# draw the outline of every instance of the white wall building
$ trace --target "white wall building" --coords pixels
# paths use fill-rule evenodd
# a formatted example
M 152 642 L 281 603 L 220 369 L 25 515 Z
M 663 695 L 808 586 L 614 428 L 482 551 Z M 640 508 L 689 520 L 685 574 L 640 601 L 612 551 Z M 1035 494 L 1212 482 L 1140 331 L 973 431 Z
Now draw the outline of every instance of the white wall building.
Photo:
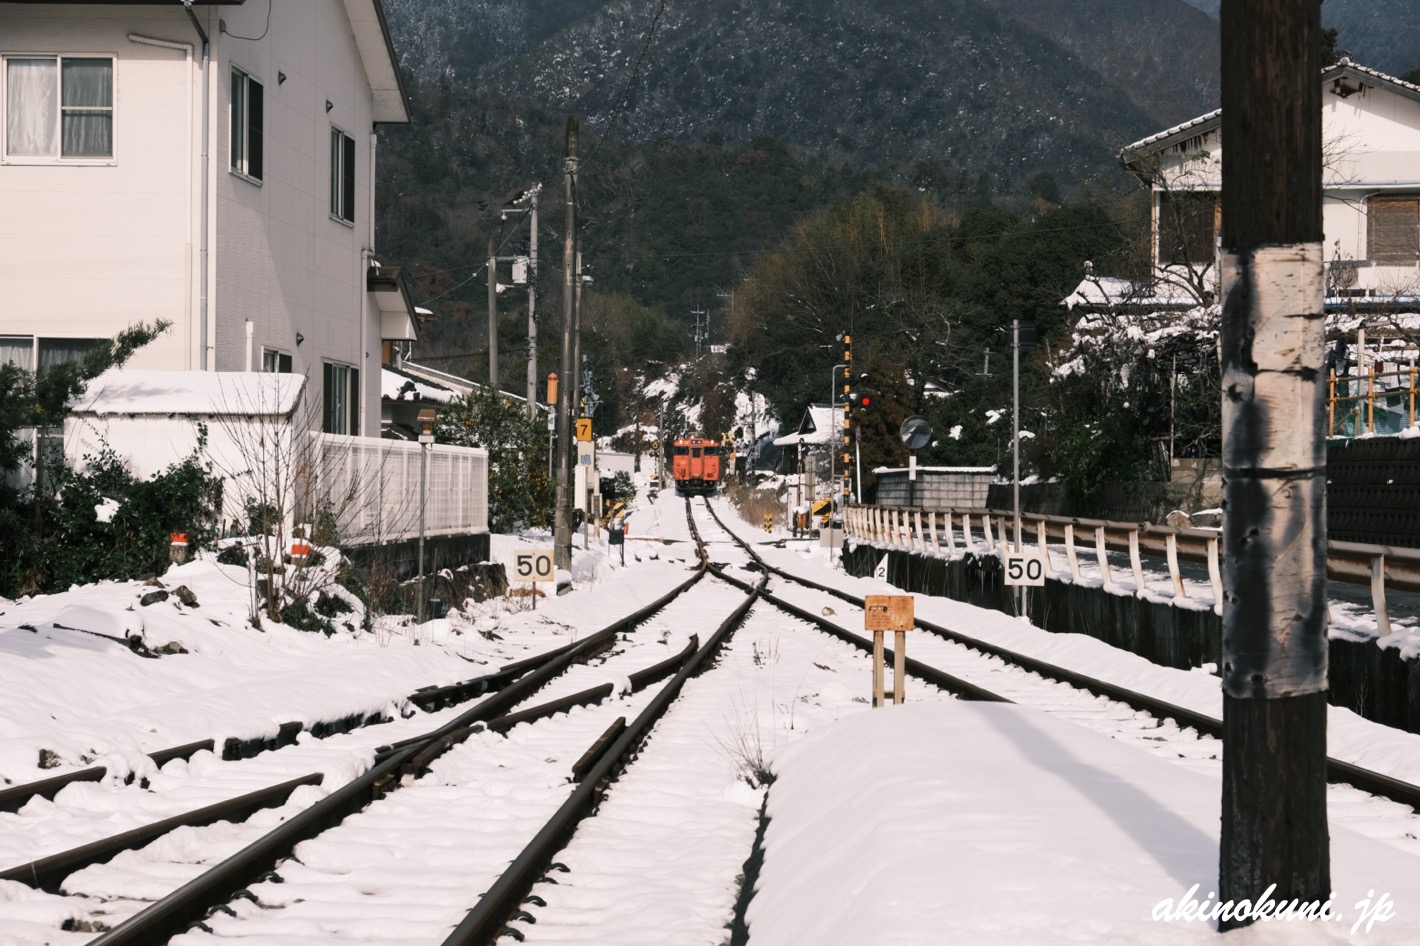
M 409 121 L 407 102 L 379 0 L 249 0 L 245 2 L 21 2 L 0 2 L 0 358 L 41 369 L 137 322 L 169 321 L 169 330 L 130 361 L 132 368 L 183 371 L 278 371 L 306 375 L 306 414 L 325 432 L 379 437 L 381 342 L 414 337 L 413 310 L 402 280 L 391 279 L 374 254 L 376 125 Z
M 1328 271 L 1328 297 L 1391 302 L 1420 297 L 1420 87 L 1345 60 L 1322 71 L 1324 174 L 1323 220 Z M 1152 187 L 1155 273 L 1163 289 L 1178 283 L 1189 263 L 1216 285 L 1218 241 L 1221 225 L 1221 109 L 1126 146 L 1120 154 L 1124 165 Z M 1090 287 L 1082 285 L 1085 300 L 1092 301 Z

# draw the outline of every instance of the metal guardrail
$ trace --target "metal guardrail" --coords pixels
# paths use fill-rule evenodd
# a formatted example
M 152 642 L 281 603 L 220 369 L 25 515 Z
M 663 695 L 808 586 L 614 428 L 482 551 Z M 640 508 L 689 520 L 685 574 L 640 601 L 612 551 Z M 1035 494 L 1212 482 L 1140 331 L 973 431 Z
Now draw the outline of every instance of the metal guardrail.
M 1035 543 L 1050 573 L 1057 570 L 1050 543 L 1064 546 L 1066 562 L 1072 581 L 1081 581 L 1080 555 L 1092 555 L 1107 586 L 1115 583 L 1107 552 L 1127 552 L 1137 594 L 1145 589 L 1142 556 L 1165 558 L 1176 597 L 1189 597 L 1179 566 L 1181 560 L 1207 565 L 1215 611 L 1221 610 L 1222 586 L 1219 552 L 1220 531 L 1022 513 L 1022 541 Z M 982 541 L 990 552 L 1011 547 L 1015 516 L 1009 511 L 974 508 L 927 510 L 914 507 L 853 506 L 848 507 L 844 519 L 845 535 L 870 544 L 953 557 Z M 1327 576 L 1332 581 L 1369 586 L 1380 636 L 1392 633 L 1385 590 L 1420 592 L 1420 550 L 1332 540 L 1327 546 Z M 958 547 L 958 534 L 965 546 Z

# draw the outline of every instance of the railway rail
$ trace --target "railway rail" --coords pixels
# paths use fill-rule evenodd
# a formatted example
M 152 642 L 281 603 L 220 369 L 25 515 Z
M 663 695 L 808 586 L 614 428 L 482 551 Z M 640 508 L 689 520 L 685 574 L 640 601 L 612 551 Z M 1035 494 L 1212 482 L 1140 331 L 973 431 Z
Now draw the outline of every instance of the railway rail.
M 755 822 L 742 805 L 732 817 L 710 811 L 724 790 L 696 767 L 707 714 L 725 713 L 745 667 L 761 687 L 787 650 L 797 684 L 792 700 L 771 697 L 774 713 L 807 714 L 833 719 L 865 700 L 844 679 L 865 672 L 872 641 L 860 632 L 862 598 L 776 568 L 716 516 L 710 502 L 685 500 L 685 525 L 698 550 L 693 575 L 658 600 L 577 642 L 434 695 L 421 691 L 430 706 L 465 695 L 476 701 L 429 732 L 382 747 L 369 770 L 266 831 L 257 823 L 224 840 L 232 854 L 92 939 L 92 944 L 157 943 L 188 930 L 224 936 L 284 936 L 302 916 L 340 928 L 339 905 L 324 893 L 334 883 L 363 885 L 376 896 L 416 859 L 432 861 L 451 881 L 398 915 L 399 930 L 363 929 L 373 941 L 483 944 L 505 936 L 532 940 L 556 930 L 556 942 L 610 942 L 597 925 L 629 921 L 602 900 L 607 884 L 578 888 L 590 870 L 608 871 L 604 850 L 615 842 L 622 861 L 671 863 L 688 825 L 705 816 L 699 844 L 717 847 L 719 870 L 731 878 L 744 864 Z M 907 673 L 917 679 L 912 699 L 961 698 L 1026 702 L 1202 767 L 1218 754 L 1216 719 L 1061 667 L 920 618 Z M 1336 762 L 1331 777 L 1420 808 L 1420 789 Z M 684 804 L 652 842 L 645 815 L 661 803 L 667 771 L 685 774 Z M 734 892 L 689 890 L 686 903 L 660 906 L 684 914 L 706 905 L 729 912 Z M 761 796 L 768 777 L 751 753 L 731 751 L 741 780 Z M 33 864 L 34 883 L 81 892 L 86 874 L 72 875 L 72 865 L 54 865 L 44 882 Z M 533 777 L 515 792 L 481 793 L 478 786 L 500 780 L 504 771 Z M 441 910 L 463 912 L 459 923 L 413 916 L 436 901 Z M 413 837 L 398 812 L 414 808 L 432 829 Z M 627 852 L 628 837 L 658 848 Z M 797 634 L 800 625 L 815 628 L 833 639 Z M 714 817 L 731 817 L 736 829 L 723 828 Z

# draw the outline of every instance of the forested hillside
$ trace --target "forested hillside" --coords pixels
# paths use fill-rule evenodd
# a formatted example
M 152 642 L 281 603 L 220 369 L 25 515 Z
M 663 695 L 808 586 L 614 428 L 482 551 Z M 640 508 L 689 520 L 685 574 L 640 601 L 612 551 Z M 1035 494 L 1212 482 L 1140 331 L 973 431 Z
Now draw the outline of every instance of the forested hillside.
M 1118 168 L 1119 146 L 1217 106 L 1217 7 L 1183 0 L 761 0 L 383 0 L 413 100 L 413 125 L 381 130 L 379 250 L 410 273 L 416 301 L 435 313 L 423 329 L 418 358 L 481 380 L 487 372 L 486 259 L 490 236 L 500 257 L 528 252 L 526 218 L 499 213 L 511 197 L 541 183 L 539 304 L 542 372 L 556 364 L 560 343 L 564 212 L 563 145 L 567 115 L 581 117 L 578 232 L 588 286 L 583 343 L 605 404 L 598 425 L 631 422 L 643 381 L 685 362 L 696 312 L 709 325 L 709 342 L 732 342 L 729 358 L 677 369 L 709 426 L 725 422 L 735 393 L 753 387 L 786 419 L 825 394 L 836 333 L 854 326 L 881 378 L 884 410 L 869 451 L 875 462 L 893 460 L 895 438 L 885 417 L 928 412 L 958 434 L 932 447 L 941 462 L 998 460 L 1005 329 L 1012 317 L 1034 318 L 1048 342 L 1068 342 L 1062 299 L 1078 282 L 1086 258 L 1106 272 L 1136 268 L 1143 223 L 1138 183 Z M 1033 394 L 1059 421 L 1032 448 L 1048 461 L 1060 437 L 1090 448 L 1091 463 L 1064 474 L 1078 484 L 1145 469 L 1156 420 L 1108 385 L 1045 388 L 1043 354 L 1031 364 Z M 1404 44 L 1416 27 L 1402 0 L 1325 0 L 1324 15 L 1357 61 L 1399 71 L 1398 59 L 1370 60 L 1367 45 L 1392 25 L 1385 48 Z M 523 390 L 527 294 L 517 287 L 499 294 L 501 385 Z

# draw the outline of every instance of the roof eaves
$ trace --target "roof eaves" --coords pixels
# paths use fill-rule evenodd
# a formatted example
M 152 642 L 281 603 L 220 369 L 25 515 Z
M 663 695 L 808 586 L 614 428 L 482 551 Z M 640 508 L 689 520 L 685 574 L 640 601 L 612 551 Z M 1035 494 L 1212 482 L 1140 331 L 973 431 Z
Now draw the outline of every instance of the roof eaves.
M 1210 131 L 1221 123 L 1222 110 L 1219 108 L 1125 146 L 1118 152 L 1118 158 L 1127 169 L 1135 170 L 1134 162 L 1140 157 L 1156 153 L 1177 142 Z M 1344 57 L 1340 61 L 1322 70 L 1322 82 L 1327 83 L 1346 77 L 1386 84 L 1396 93 L 1420 103 L 1420 86 L 1368 67 L 1359 65 Z
M 374 124 L 409 123 L 411 110 L 409 95 L 395 50 L 381 0 L 344 0 L 344 5 L 375 102 Z

